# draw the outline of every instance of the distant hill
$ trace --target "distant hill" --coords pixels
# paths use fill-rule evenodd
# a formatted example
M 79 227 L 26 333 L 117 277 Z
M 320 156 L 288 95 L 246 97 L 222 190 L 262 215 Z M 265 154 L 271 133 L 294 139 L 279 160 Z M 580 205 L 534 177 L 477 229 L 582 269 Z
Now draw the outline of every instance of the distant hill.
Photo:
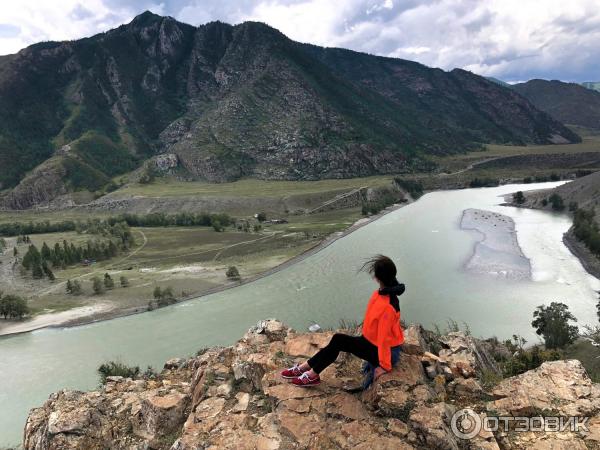
M 21 209 L 46 202 L 69 191 L 106 191 L 114 177 L 130 171 L 157 154 L 168 154 L 169 168 L 183 178 L 220 182 L 246 177 L 270 179 L 312 179 L 349 177 L 408 171 L 427 166 L 426 156 L 461 152 L 484 143 L 510 144 L 576 142 L 580 137 L 517 94 L 470 72 L 458 69 L 448 72 L 407 61 L 297 43 L 265 24 L 249 22 L 233 26 L 218 21 L 195 27 L 146 11 L 130 23 L 92 37 L 74 41 L 40 43 L 0 59 L 0 189 L 15 188 L 4 192 L 4 206 Z
M 556 80 L 551 81 L 535 79 L 527 82 L 513 85 L 512 88 L 529 100 L 537 107 L 563 123 L 580 126 L 593 129 L 600 130 L 600 93 L 586 88 L 578 84 L 561 82 Z
M 581 85 L 589 89 L 595 90 L 596 91 L 600 91 L 600 82 L 585 82 L 581 83 Z

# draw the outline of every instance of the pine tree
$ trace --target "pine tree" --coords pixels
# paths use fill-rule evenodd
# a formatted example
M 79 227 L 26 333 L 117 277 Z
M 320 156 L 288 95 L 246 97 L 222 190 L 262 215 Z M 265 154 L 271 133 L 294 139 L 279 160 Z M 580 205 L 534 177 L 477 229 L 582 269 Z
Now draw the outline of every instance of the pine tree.
M 32 274 L 33 278 L 38 279 L 39 279 L 43 278 L 44 274 L 43 270 L 39 262 L 38 262 L 34 264 L 32 268 Z
M 48 266 L 45 260 L 42 263 L 42 267 L 43 273 L 47 276 L 50 281 L 54 281 L 55 280 L 55 276 L 52 271 Z
M 16 246 L 13 249 L 13 256 L 16 257 L 18 256 L 18 250 Z
M 27 252 L 24 257 L 22 263 L 23 267 L 28 270 L 32 268 L 36 265 L 41 265 L 41 255 L 37 249 L 34 245 L 30 245 Z
M 104 278 L 104 285 L 106 289 L 110 289 L 109 290 L 114 288 L 114 282 L 111 276 L 107 273 L 105 273 Z
M 129 282 L 128 280 L 125 276 L 121 276 L 120 279 L 120 283 L 123 288 L 129 287 Z
M 51 259 L 51 251 L 46 242 L 43 242 L 43 244 L 41 250 L 41 255 L 42 259 L 46 261 L 50 261 Z

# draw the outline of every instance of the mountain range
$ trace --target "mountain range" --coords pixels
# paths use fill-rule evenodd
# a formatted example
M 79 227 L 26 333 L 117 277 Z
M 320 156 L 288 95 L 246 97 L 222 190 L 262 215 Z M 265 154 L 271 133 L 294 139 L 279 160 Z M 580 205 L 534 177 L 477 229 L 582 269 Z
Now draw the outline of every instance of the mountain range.
M 559 121 L 566 124 L 579 126 L 595 130 L 600 130 L 600 92 L 587 88 L 575 83 L 568 83 L 556 80 L 551 81 L 538 79 L 534 79 L 525 83 L 515 84 L 510 87 L 528 99 L 538 108 L 546 112 Z
M 0 185 L 3 207 L 20 209 L 47 202 L 73 190 L 102 191 L 117 176 L 134 170 L 156 155 L 167 154 L 168 170 L 182 178 L 222 182 L 247 177 L 270 179 L 323 179 L 405 172 L 432 167 L 427 156 L 457 153 L 480 147 L 482 143 L 537 144 L 579 142 L 579 136 L 511 89 L 459 68 L 448 72 L 414 62 L 295 42 L 263 23 L 247 22 L 234 26 L 216 21 L 196 27 L 145 11 L 128 24 L 88 38 L 63 42 L 43 42 L 0 58 Z

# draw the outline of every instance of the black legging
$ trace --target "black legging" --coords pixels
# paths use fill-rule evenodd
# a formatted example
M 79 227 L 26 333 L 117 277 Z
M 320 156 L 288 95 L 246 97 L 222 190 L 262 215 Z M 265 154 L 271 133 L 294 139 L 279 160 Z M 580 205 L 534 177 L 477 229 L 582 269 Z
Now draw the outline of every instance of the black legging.
M 309 366 L 317 373 L 321 372 L 336 360 L 340 351 L 348 352 L 360 358 L 369 362 L 375 367 L 379 366 L 378 348 L 362 336 L 350 336 L 345 334 L 337 333 L 333 335 L 328 345 L 322 349 L 307 361 Z

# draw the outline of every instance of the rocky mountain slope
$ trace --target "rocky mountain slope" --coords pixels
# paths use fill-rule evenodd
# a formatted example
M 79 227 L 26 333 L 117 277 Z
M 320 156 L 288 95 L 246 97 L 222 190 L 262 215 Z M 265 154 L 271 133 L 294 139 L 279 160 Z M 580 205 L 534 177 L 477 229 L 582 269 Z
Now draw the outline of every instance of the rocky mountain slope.
M 535 79 L 527 82 L 513 85 L 514 90 L 528 99 L 539 109 L 546 112 L 560 122 L 572 125 L 576 125 L 600 131 L 600 92 L 587 88 L 575 83 L 567 83 L 555 80 L 550 81 Z
M 354 395 L 345 389 L 359 381 L 359 360 L 345 355 L 321 374 L 324 381 L 320 386 L 308 389 L 295 387 L 278 377 L 279 369 L 314 353 L 328 342 L 332 332 L 300 334 L 273 320 L 265 320 L 250 330 L 232 347 L 210 349 L 188 360 L 176 359 L 168 361 L 160 376 L 136 380 L 112 377 L 99 392 L 62 391 L 52 395 L 44 405 L 31 411 L 24 432 L 24 449 L 29 450 L 62 449 L 141 449 L 324 449 L 587 449 L 600 448 L 600 385 L 592 383 L 581 364 L 575 360 L 548 362 L 536 369 L 502 381 L 490 390 L 484 389 L 477 376 L 498 372 L 492 354 L 503 350 L 458 332 L 438 337 L 417 326 L 406 329 L 406 341 L 400 361 L 393 371 L 380 377 L 369 390 Z M 470 440 L 460 440 L 452 431 L 452 417 L 456 410 L 471 407 L 480 417 L 501 415 L 522 416 L 576 415 L 589 417 L 588 432 L 539 432 L 517 433 L 512 430 L 482 431 Z
M 215 22 L 195 27 L 146 12 L 126 25 L 89 38 L 66 42 L 45 42 L 28 47 L 15 55 L 0 56 L 0 190 L 17 187 L 12 193 L 4 192 L 4 207 L 24 208 L 52 200 L 61 192 L 77 190 L 101 191 L 114 176 L 128 172 L 156 154 L 168 154 L 169 170 L 181 176 L 218 182 L 249 176 L 271 179 L 314 179 L 400 172 L 427 166 L 424 155 L 459 152 L 483 142 L 510 143 L 550 143 L 579 141 L 578 136 L 510 90 L 463 70 L 445 72 L 408 61 L 295 43 L 265 24 L 248 22 L 236 26 Z M 52 171 L 61 184 L 50 190 L 32 193 L 30 185 Z

